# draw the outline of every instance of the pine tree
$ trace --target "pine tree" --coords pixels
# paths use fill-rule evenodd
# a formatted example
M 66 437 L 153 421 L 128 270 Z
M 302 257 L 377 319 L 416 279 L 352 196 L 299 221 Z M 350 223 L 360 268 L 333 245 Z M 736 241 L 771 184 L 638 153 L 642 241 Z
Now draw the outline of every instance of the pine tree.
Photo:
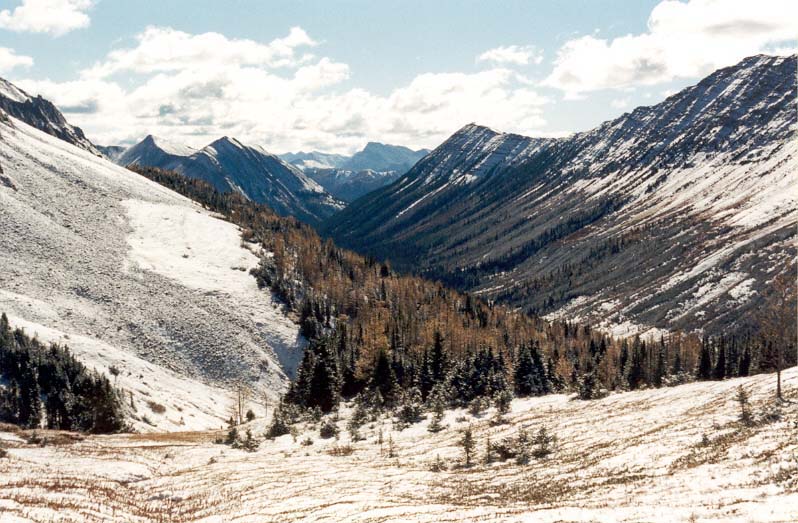
M 463 448 L 465 465 L 467 467 L 471 465 L 471 460 L 475 446 L 475 441 L 473 435 L 472 427 L 470 425 L 464 429 L 462 438 L 460 440 L 460 444 Z
M 439 331 L 435 331 L 433 341 L 433 346 L 430 358 L 430 369 L 432 381 L 435 383 L 440 383 L 445 380 L 448 363 L 443 347 L 443 339 Z
M 714 370 L 712 374 L 712 378 L 716 380 L 723 380 L 726 375 L 726 349 L 725 344 L 722 338 L 719 345 L 717 362 L 716 363 Z
M 373 390 L 377 390 L 380 394 L 384 401 L 390 404 L 393 403 L 398 386 L 394 372 L 385 350 L 380 350 L 378 354 L 376 362 L 373 369 L 370 386 Z
M 664 342 L 662 339 L 660 345 L 657 355 L 656 362 L 653 379 L 653 385 L 658 388 L 662 386 L 663 379 L 666 374 L 666 362 L 665 347 Z
M 515 389 L 517 396 L 538 396 L 550 392 L 550 387 L 546 375 L 546 371 L 537 345 L 522 345 L 519 350 L 516 360 L 516 365 L 514 375 Z
M 741 356 L 739 361 L 738 372 L 738 376 L 745 377 L 749 375 L 750 371 L 751 360 L 751 356 L 750 347 L 746 346 Z
M 698 367 L 696 372 L 698 380 L 709 380 L 712 376 L 712 363 L 708 340 L 703 339 L 700 354 Z

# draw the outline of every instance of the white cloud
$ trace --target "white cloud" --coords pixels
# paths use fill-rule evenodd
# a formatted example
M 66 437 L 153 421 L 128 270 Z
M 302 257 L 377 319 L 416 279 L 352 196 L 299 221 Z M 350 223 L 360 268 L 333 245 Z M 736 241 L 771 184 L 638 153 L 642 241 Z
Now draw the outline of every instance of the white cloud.
M 553 71 L 543 83 L 570 93 L 578 93 L 601 89 L 656 84 L 679 78 L 700 77 L 720 67 L 734 64 L 744 57 L 762 52 L 774 52 L 786 42 L 792 43 L 798 33 L 798 2 L 791 0 L 690 0 L 686 2 L 674 0 L 664 0 L 653 9 L 648 20 L 648 31 L 641 34 L 628 35 L 608 40 L 589 35 L 567 41 L 558 52 Z
M 93 5 L 93 0 L 23 0 L 22 4 L 12 11 L 8 9 L 0 11 L 0 28 L 21 32 L 46 33 L 56 36 L 60 36 L 73 30 L 88 27 L 90 23 L 90 18 L 86 13 Z
M 532 46 L 525 46 L 511 45 L 509 46 L 500 46 L 486 51 L 477 56 L 477 62 L 490 62 L 498 64 L 527 65 L 531 63 L 536 64 L 540 64 L 543 59 L 542 51 Z
M 23 55 L 17 55 L 13 49 L 0 47 L 0 72 L 6 72 L 17 67 L 28 67 L 33 65 L 33 60 L 31 57 Z
M 349 66 L 327 57 L 318 57 L 305 51 L 317 43 L 300 28 L 293 28 L 287 36 L 267 43 L 230 39 L 218 33 L 190 34 L 168 28 L 150 27 L 138 35 L 133 46 L 113 50 L 100 62 L 82 72 L 78 81 L 62 83 L 35 81 L 19 82 L 27 91 L 44 95 L 68 111 L 66 116 L 100 144 L 130 142 L 151 133 L 199 147 L 222 135 L 230 135 L 276 152 L 312 148 L 331 151 L 353 151 L 372 139 L 415 147 L 435 146 L 464 124 L 475 121 L 506 131 L 529 133 L 546 124 L 541 113 L 549 100 L 536 92 L 528 79 L 509 69 L 494 68 L 472 73 L 426 73 L 384 95 L 348 86 Z
M 105 61 L 97 64 L 82 74 L 86 77 L 102 78 L 124 71 L 146 74 L 151 73 L 197 69 L 213 70 L 220 67 L 239 66 L 285 67 L 292 66 L 312 57 L 311 55 L 296 56 L 295 50 L 300 47 L 315 46 L 316 42 L 311 39 L 303 29 L 296 27 L 292 28 L 286 37 L 276 39 L 267 44 L 245 39 L 230 39 L 221 34 L 212 32 L 194 35 L 167 27 L 149 27 L 136 37 L 137 43 L 135 47 L 116 50 L 109 53 Z
M 628 98 L 621 98 L 619 99 L 613 99 L 610 103 L 610 105 L 614 108 L 618 109 L 622 109 L 627 108 L 630 104 L 630 102 Z

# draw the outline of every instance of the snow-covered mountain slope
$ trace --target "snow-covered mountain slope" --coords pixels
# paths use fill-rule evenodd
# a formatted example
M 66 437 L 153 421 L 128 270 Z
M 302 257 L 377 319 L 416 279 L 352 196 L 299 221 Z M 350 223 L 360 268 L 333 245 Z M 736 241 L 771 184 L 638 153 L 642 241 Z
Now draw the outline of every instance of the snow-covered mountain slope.
M 341 167 L 350 157 L 347 156 L 329 153 L 325 153 L 316 151 L 306 152 L 301 151 L 296 153 L 289 153 L 281 154 L 280 158 L 289 163 L 303 170 L 308 169 L 332 169 Z
M 0 163 L 6 183 L 0 184 L 0 310 L 8 313 L 11 323 L 44 340 L 67 344 L 81 360 L 107 374 L 111 364 L 121 371 L 117 383 L 125 392 L 135 428 L 142 430 L 166 429 L 181 430 L 216 427 L 229 417 L 232 391 L 240 383 L 250 386 L 257 395 L 274 395 L 282 390 L 305 345 L 295 325 L 269 293 L 259 290 L 248 270 L 257 265 L 256 246 L 242 243 L 238 228 L 206 211 L 194 203 L 130 171 L 40 131 L 12 117 L 0 123 Z
M 327 231 L 342 245 L 390 259 L 401 268 L 421 271 L 459 287 L 527 309 L 611 326 L 645 325 L 669 329 L 705 327 L 710 330 L 752 322 L 770 280 L 795 254 L 795 232 L 798 210 L 794 188 L 798 162 L 796 131 L 796 57 L 775 57 L 759 55 L 715 73 L 655 106 L 641 107 L 591 131 L 560 139 L 539 139 L 503 134 L 473 124 L 465 127 L 423 159 L 400 180 L 355 202 L 332 219 Z
M 185 175 L 207 181 L 222 192 L 237 191 L 256 202 L 266 204 L 282 215 L 291 215 L 315 225 L 343 207 L 342 203 L 334 198 L 298 168 L 288 164 L 257 146 L 247 146 L 233 138 L 223 137 L 201 149 L 197 150 L 148 135 L 144 140 L 127 150 L 116 161 L 120 166 L 140 165 L 177 171 Z
M 362 196 L 387 185 L 398 179 L 406 171 L 375 171 L 370 169 L 357 171 L 341 169 L 322 169 L 305 167 L 304 172 L 332 195 L 345 202 L 351 202 Z
M 54 105 L 49 101 L 39 96 L 34 97 L 4 79 L 0 78 L 0 108 L 7 114 L 25 122 L 34 127 L 46 133 L 66 141 L 98 156 L 102 154 L 84 134 L 80 128 L 70 125 Z
M 151 135 L 147 135 L 142 141 L 127 149 L 115 159 L 115 163 L 124 166 L 132 165 L 151 166 L 158 166 L 168 170 L 172 166 L 178 166 L 183 159 L 195 153 L 196 150 L 184 145 L 175 143 L 165 139 Z
M 0 444 L 8 449 L 8 459 L 0 459 L 0 512 L 14 522 L 62 521 L 197 522 L 314 521 L 376 523 L 483 521 L 515 523 L 522 522 L 790 522 L 798 520 L 798 401 L 798 367 L 784 371 L 785 394 L 793 401 L 782 406 L 781 417 L 747 428 L 738 421 L 739 407 L 733 397 L 741 384 L 751 397 L 752 411 L 757 420 L 773 403 L 774 375 L 615 394 L 590 402 L 573 401 L 563 394 L 514 401 L 506 423 L 493 425 L 494 408 L 476 418 L 464 410 L 446 412 L 441 432 L 428 432 L 429 419 L 403 430 L 385 416 L 360 428 L 361 440 L 353 442 L 345 428 L 352 409 L 343 408 L 339 422 L 340 438 L 320 439 L 318 427 L 299 425 L 296 439 L 289 435 L 265 442 L 253 453 L 211 443 L 224 433 L 207 433 L 92 436 L 80 441 L 42 446 L 25 443 L 26 433 L 0 432 Z M 533 438 L 543 426 L 556 440 L 546 458 L 532 457 L 528 465 L 517 465 L 514 460 L 484 463 L 488 439 L 495 445 L 525 428 Z M 470 425 L 475 442 L 474 466 L 463 468 L 462 431 Z M 258 439 L 266 426 L 260 419 L 247 426 Z
M 362 150 L 356 153 L 339 167 L 346 170 L 356 171 L 369 169 L 375 171 L 406 171 L 420 159 L 426 155 L 429 151 L 425 149 L 415 151 L 406 147 L 373 142 L 369 142 Z
M 423 149 L 414 151 L 406 147 L 369 142 L 364 149 L 349 157 L 316 152 L 306 153 L 288 153 L 280 156 L 286 161 L 300 168 L 310 177 L 336 198 L 346 202 L 351 202 L 364 195 L 391 183 L 408 171 L 415 163 L 430 151 Z

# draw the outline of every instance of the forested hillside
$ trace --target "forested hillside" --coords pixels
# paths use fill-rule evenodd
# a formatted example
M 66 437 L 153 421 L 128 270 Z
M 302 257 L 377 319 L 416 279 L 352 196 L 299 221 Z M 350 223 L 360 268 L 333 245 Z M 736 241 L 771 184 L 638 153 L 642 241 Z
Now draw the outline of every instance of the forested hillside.
M 774 271 L 793 274 L 798 203 L 794 191 L 798 159 L 796 131 L 796 58 L 758 55 L 719 70 L 657 104 L 637 108 L 588 131 L 561 138 L 538 138 L 498 132 L 478 125 L 466 125 L 418 163 L 400 180 L 361 198 L 330 219 L 324 232 L 341 245 L 381 259 L 392 259 L 398 268 L 537 314 L 599 325 L 618 334 L 653 329 L 702 331 L 717 335 L 755 330 L 768 300 Z
M 479 397 L 494 397 L 506 391 L 522 395 L 537 395 L 559 390 L 576 390 L 585 400 L 600 395 L 602 389 L 628 389 L 677 383 L 696 379 L 718 379 L 775 369 L 783 342 L 752 334 L 701 339 L 695 335 L 674 334 L 657 340 L 616 340 L 590 327 L 545 320 L 447 289 L 442 284 L 394 272 L 388 265 L 337 247 L 331 241 L 321 239 L 312 228 L 293 219 L 280 217 L 263 205 L 254 204 L 235 194 L 221 194 L 202 181 L 188 179 L 176 173 L 150 168 L 136 168 L 137 172 L 198 201 L 244 228 L 243 240 L 261 243 L 266 252 L 254 274 L 262 286 L 271 287 L 287 308 L 298 314 L 302 332 L 311 341 L 287 399 L 307 407 L 333 408 L 339 395 L 352 396 L 366 389 L 380 392 L 383 401 L 403 401 L 416 390 L 423 400 L 437 389 L 451 402 L 462 404 Z M 794 352 L 782 350 L 782 366 L 794 363 Z
M 119 396 L 107 377 L 87 368 L 70 353 L 68 348 L 53 344 L 47 346 L 29 337 L 21 330 L 12 330 L 4 312 L 0 317 L 0 421 L 18 424 L 24 427 L 35 428 L 43 426 L 49 429 L 57 429 L 99 433 L 117 432 L 124 428 L 124 416 Z

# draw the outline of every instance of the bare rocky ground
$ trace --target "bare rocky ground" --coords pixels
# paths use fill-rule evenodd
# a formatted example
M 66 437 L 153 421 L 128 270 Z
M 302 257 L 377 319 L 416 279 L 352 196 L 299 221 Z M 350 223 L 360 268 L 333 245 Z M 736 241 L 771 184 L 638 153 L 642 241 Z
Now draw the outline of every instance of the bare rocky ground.
M 51 441 L 43 446 L 26 442 L 31 433 L 8 430 L 0 433 L 0 442 L 9 455 L 0 461 L 0 522 L 99 522 L 344 521 L 348 522 L 453 521 L 599 521 L 693 521 L 789 522 L 798 520 L 798 368 L 791 368 L 783 374 L 786 398 L 777 421 L 762 419 L 773 404 L 774 375 L 691 384 L 670 388 L 614 394 L 600 400 L 582 403 L 562 394 L 514 401 L 506 424 L 492 425 L 493 409 L 477 417 L 463 411 L 447 411 L 444 430 L 434 434 L 427 431 L 429 419 L 402 430 L 386 417 L 362 428 L 363 441 L 352 442 L 345 429 L 349 408 L 341 410 L 340 439 L 320 439 L 317 425 L 300 425 L 297 435 L 262 441 L 257 452 L 248 452 L 213 443 L 221 432 L 156 433 L 90 437 L 38 432 Z M 552 454 L 522 466 L 512 462 L 485 464 L 482 460 L 488 436 L 494 443 L 524 427 L 534 433 L 543 425 L 558 438 Z M 749 392 L 756 425 L 746 427 L 738 421 L 739 407 L 734 398 L 739 385 Z M 466 426 L 473 426 L 477 463 L 465 468 L 459 441 Z M 249 427 L 257 437 L 263 433 L 267 419 L 253 421 Z

